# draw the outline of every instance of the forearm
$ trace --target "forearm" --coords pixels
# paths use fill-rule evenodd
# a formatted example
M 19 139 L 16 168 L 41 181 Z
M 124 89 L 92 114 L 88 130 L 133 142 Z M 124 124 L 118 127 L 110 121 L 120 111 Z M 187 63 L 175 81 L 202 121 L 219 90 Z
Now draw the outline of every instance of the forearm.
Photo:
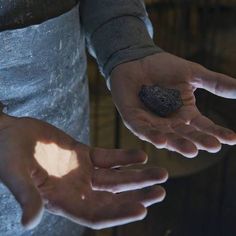
M 106 78 L 108 78 L 113 68 L 119 64 L 144 57 L 161 51 L 153 42 L 152 37 L 152 27 L 147 15 L 144 4 L 142 0 L 102 0 L 98 1 L 94 0 L 83 0 L 81 3 L 81 13 L 82 23 L 85 30 L 88 46 L 91 53 L 97 60 L 101 71 Z

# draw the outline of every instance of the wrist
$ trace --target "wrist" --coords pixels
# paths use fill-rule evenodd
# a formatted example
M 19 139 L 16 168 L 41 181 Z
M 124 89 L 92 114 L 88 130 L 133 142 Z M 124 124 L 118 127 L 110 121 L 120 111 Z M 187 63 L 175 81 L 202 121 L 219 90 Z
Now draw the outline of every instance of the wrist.
M 95 50 L 95 53 L 99 63 L 102 73 L 107 77 L 109 76 L 113 68 L 120 63 L 138 59 L 147 55 L 149 55 L 159 51 L 161 51 L 154 43 L 151 37 L 145 24 L 142 20 L 137 17 L 133 16 L 124 16 L 112 20 L 108 22 L 101 27 L 96 31 L 94 33 L 91 38 L 91 42 Z M 106 40 L 104 40 L 104 35 L 106 35 Z

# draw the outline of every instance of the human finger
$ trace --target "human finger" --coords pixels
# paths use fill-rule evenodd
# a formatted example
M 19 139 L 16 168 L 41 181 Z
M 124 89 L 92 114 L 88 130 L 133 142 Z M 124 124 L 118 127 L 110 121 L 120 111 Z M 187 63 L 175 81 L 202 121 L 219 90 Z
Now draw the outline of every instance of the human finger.
M 221 144 L 214 136 L 198 130 L 193 127 L 193 126 L 182 123 L 177 126 L 176 126 L 173 128 L 175 132 L 183 137 L 188 139 L 195 144 L 198 149 L 200 150 L 204 150 L 209 152 L 214 153 L 218 152 L 221 148 Z
M 37 226 L 41 220 L 43 213 L 43 205 L 42 200 L 39 193 L 34 185 L 29 173 L 28 172 L 25 167 L 13 167 L 8 171 L 10 171 L 11 175 L 7 175 L 1 176 L 1 178 L 3 182 L 9 189 L 15 197 L 16 199 L 19 203 L 22 209 L 22 217 L 21 221 L 23 226 L 27 229 L 31 229 Z
M 219 73 L 211 71 L 203 67 L 198 68 L 196 72 L 194 86 L 195 84 L 197 88 L 200 88 L 205 89 L 214 94 L 223 97 L 232 99 L 236 99 L 236 79 L 232 78 L 232 77 Z
M 165 147 L 167 143 L 167 139 L 165 134 L 162 132 L 161 132 L 156 128 L 145 126 L 147 127 L 143 127 L 143 130 L 139 129 L 139 136 L 143 135 L 142 136 L 142 140 L 146 141 L 152 144 L 156 147 L 159 148 L 163 148 Z
M 134 131 L 138 137 L 145 141 L 152 143 L 156 148 L 165 148 L 171 151 L 174 151 L 180 153 L 180 154 L 190 158 L 194 157 L 198 154 L 198 150 L 195 144 L 187 139 L 175 133 L 175 132 L 170 126 L 171 122 L 166 122 L 161 119 L 155 119 L 155 121 L 150 121 L 150 123 L 148 123 L 140 122 L 139 126 L 137 121 L 135 125 L 134 126 Z
M 94 194 L 99 202 L 93 210 L 89 214 L 90 216 L 88 217 L 89 221 L 86 222 L 87 226 L 96 229 L 100 229 L 125 224 L 139 220 L 143 219 L 147 213 L 146 207 L 159 202 L 163 200 L 165 196 L 165 190 L 161 187 L 158 186 L 147 188 L 140 190 L 136 190 L 118 194 L 111 194 L 109 202 L 106 202 L 107 194 L 106 192 L 94 191 Z
M 126 192 L 121 193 L 117 195 L 121 200 L 125 202 L 125 201 L 140 202 L 146 207 L 148 207 L 159 202 L 163 201 L 166 195 L 165 189 L 160 186 L 154 186 L 146 188 L 145 188 L 138 190 L 134 190 Z
M 174 151 L 186 157 L 191 158 L 196 157 L 198 154 L 198 150 L 196 145 L 191 141 L 177 134 L 173 131 L 172 133 L 167 133 L 166 135 L 167 139 L 167 143 L 166 148 L 171 151 Z
M 74 222 L 88 227 L 96 230 L 120 225 L 132 222 L 143 219 L 147 213 L 146 209 L 140 202 L 120 199 L 118 195 L 103 191 L 92 191 L 87 195 L 86 193 L 81 201 L 76 201 L 74 204 L 66 202 L 62 206 L 58 207 L 57 214 L 67 218 Z M 51 208 L 55 209 L 55 203 Z
M 236 133 L 231 130 L 228 129 L 220 126 L 216 124 L 212 121 L 206 117 L 200 114 L 191 120 L 190 124 L 199 130 L 200 130 L 203 132 L 207 133 L 216 137 L 222 144 L 235 145 L 236 145 Z
M 125 123 L 126 127 L 140 139 L 144 141 L 146 141 L 152 144 L 158 148 L 164 148 L 166 145 L 166 138 L 164 132 L 163 132 L 157 127 L 153 125 L 152 126 L 152 121 L 148 115 L 147 113 L 144 114 L 146 115 L 130 122 L 125 121 Z M 169 127 L 164 124 L 161 124 L 160 127 Z
M 140 150 L 130 149 L 110 149 L 96 148 L 92 148 L 90 152 L 90 156 L 92 161 L 95 166 L 102 168 L 112 168 L 117 167 L 130 165 L 133 164 L 144 163 L 148 160 L 147 154 Z
M 124 203 L 114 202 L 104 206 L 103 208 L 98 208 L 94 213 L 91 219 L 86 222 L 87 226 L 93 229 L 99 230 L 101 229 L 113 227 L 122 225 L 137 221 L 144 219 L 147 213 L 147 211 L 145 207 L 140 203 L 136 202 L 127 201 Z
M 148 168 L 140 170 L 116 170 L 102 169 L 98 169 L 94 171 L 92 185 L 94 190 L 107 191 L 114 193 L 139 189 L 161 183 L 165 182 L 168 178 L 168 174 L 166 170 L 162 168 L 154 167 L 156 168 Z

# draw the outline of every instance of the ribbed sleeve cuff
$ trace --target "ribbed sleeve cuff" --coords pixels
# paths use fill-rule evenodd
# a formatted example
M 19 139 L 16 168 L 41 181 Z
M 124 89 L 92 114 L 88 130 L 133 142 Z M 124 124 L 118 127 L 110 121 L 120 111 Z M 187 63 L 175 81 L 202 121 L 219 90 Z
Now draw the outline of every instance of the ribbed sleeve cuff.
M 154 54 L 162 51 L 162 49 L 158 48 L 154 43 L 151 37 L 148 32 L 147 27 L 143 20 L 137 17 L 133 16 L 121 16 L 123 17 L 114 18 L 109 21 L 101 26 L 91 35 L 89 44 L 90 48 L 96 56 L 100 70 L 107 80 L 108 79 L 113 68 L 118 65 L 122 63 L 142 58 L 146 56 Z M 108 89 L 109 87 L 109 80 L 108 83 Z

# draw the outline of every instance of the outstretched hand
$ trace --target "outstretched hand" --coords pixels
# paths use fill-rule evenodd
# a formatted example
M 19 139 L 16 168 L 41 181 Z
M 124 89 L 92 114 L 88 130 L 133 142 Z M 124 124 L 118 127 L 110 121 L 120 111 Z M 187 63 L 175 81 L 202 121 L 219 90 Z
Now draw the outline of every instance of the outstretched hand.
M 96 229 L 114 226 L 142 219 L 146 214 L 146 207 L 164 199 L 165 193 L 164 189 L 153 185 L 164 182 L 167 178 L 167 172 L 159 168 L 151 168 L 144 170 L 126 169 L 128 170 L 118 170 L 113 167 L 117 167 L 146 162 L 147 158 L 146 154 L 141 151 L 133 150 L 127 150 L 92 148 L 86 145 L 79 143 L 58 129 L 44 122 L 29 118 L 18 118 L 0 115 L 0 148 L 1 152 L 0 179 L 11 191 L 23 209 L 22 224 L 28 228 L 36 226 L 40 221 L 45 206 L 52 213 L 60 215 L 80 224 Z
M 118 167 L 145 162 L 147 157 L 142 151 L 126 150 L 91 148 L 82 144 L 76 144 L 72 149 L 70 154 L 71 164 L 67 164 L 71 167 L 61 176 L 56 177 L 50 176 L 43 184 L 39 184 L 38 188 L 46 202 L 47 209 L 53 213 L 60 215 L 80 224 L 94 229 L 98 229 L 115 226 L 143 219 L 146 215 L 146 207 L 163 200 L 165 195 L 164 189 L 158 186 L 152 185 L 165 182 L 167 178 L 167 172 L 159 168 L 150 168 L 143 170 L 137 170 L 133 169 L 121 170 L 114 169 L 114 167 Z M 50 159 L 49 155 L 46 159 Z M 46 168 L 50 165 L 46 164 Z
M 228 76 L 211 71 L 196 63 L 191 62 L 164 52 L 145 57 L 145 58 L 119 65 L 112 71 L 111 78 L 111 91 L 114 103 L 119 111 L 124 123 L 135 135 L 141 139 L 151 143 L 158 148 L 165 148 L 169 150 L 177 152 L 187 157 L 194 157 L 198 154 L 198 150 L 203 150 L 214 153 L 221 149 L 221 144 L 236 145 L 236 134 L 232 131 L 218 125 L 200 113 L 195 104 L 195 100 L 194 91 L 198 88 L 204 89 L 219 96 L 231 99 L 236 99 L 236 80 Z M 142 85 L 157 85 L 161 87 L 179 89 L 184 105 L 179 110 L 166 118 L 159 117 L 147 109 L 139 99 L 138 94 Z

